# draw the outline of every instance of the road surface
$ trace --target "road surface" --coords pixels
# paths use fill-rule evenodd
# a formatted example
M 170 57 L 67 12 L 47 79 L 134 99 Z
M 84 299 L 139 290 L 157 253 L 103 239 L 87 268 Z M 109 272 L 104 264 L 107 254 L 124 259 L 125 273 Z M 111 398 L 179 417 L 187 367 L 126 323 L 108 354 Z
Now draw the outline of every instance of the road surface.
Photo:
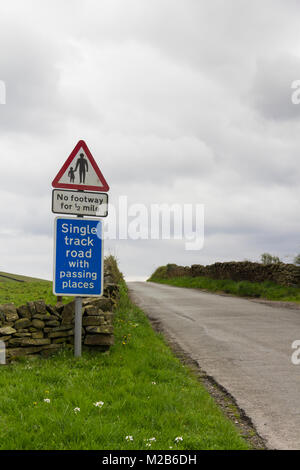
M 132 299 L 152 319 L 161 321 L 163 327 L 190 357 L 197 361 L 200 367 L 226 389 L 236 400 L 238 405 L 251 419 L 258 432 L 266 441 L 270 448 L 281 449 L 300 449 L 300 365 L 293 365 L 291 359 L 293 351 L 291 345 L 296 340 L 300 340 L 300 310 L 275 307 L 244 299 L 208 293 L 194 289 L 178 288 L 170 286 L 143 282 L 129 282 L 128 287 Z

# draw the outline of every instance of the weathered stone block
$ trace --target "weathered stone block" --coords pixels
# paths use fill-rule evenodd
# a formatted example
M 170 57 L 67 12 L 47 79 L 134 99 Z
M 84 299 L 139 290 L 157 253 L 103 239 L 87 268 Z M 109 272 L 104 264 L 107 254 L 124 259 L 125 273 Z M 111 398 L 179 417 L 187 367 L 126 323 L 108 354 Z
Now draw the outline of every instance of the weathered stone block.
M 41 339 L 27 338 L 14 338 L 10 340 L 9 339 L 9 344 L 11 344 L 17 346 L 25 346 L 23 347 L 30 346 L 40 346 L 47 345 L 51 343 L 50 339 L 46 338 Z
M 108 294 L 104 296 L 111 297 L 117 297 L 119 293 L 119 285 L 113 282 L 107 282 L 104 289 L 105 295 L 106 293 Z
M 85 306 L 90 305 L 95 306 L 103 311 L 110 311 L 112 308 L 113 304 L 111 299 L 110 298 L 102 297 L 101 298 L 97 298 L 89 300 L 88 304 Z
M 102 325 L 104 326 L 86 326 L 85 330 L 86 330 L 87 333 L 99 334 L 103 333 L 104 334 L 112 334 L 113 332 L 113 326 L 111 325 L 107 325 L 109 326 Z
M 75 301 L 73 301 L 65 305 L 61 315 L 62 315 L 62 324 L 71 324 L 75 314 Z
M 28 305 L 25 304 L 17 308 L 17 311 L 19 315 L 19 317 L 24 318 L 26 318 L 31 319 L 32 313 L 31 315 L 31 311 Z
M 43 330 L 39 330 L 41 331 L 34 332 L 31 334 L 33 339 L 40 339 L 44 338 L 44 335 Z
M 69 330 L 72 328 L 71 325 L 60 325 L 62 326 L 54 327 L 45 327 L 44 330 L 45 333 L 54 332 L 64 331 Z
M 15 333 L 16 333 L 16 329 L 12 328 L 13 327 L 5 326 L 7 327 L 0 328 L 0 336 L 3 335 L 11 335 Z
M 84 316 L 82 319 L 82 325 L 85 326 L 98 326 L 104 323 L 104 317 L 98 316 Z
M 45 323 L 42 321 L 38 319 L 33 319 L 32 322 L 32 326 L 35 328 L 39 329 L 43 329 L 45 327 Z
M 60 325 L 60 321 L 59 323 L 58 318 L 57 316 L 48 314 L 48 316 L 44 318 L 46 319 L 44 320 L 47 324 L 51 322 L 58 322 Z
M 73 330 L 59 331 L 52 331 L 49 333 L 48 334 L 48 338 L 66 337 L 74 334 L 74 330 L 72 329 Z
M 61 319 L 61 315 L 58 312 L 54 306 L 50 305 L 46 305 L 46 310 L 51 314 L 49 315 L 54 315 L 56 318 Z
M 89 316 L 99 315 L 98 314 L 98 310 L 99 310 L 97 306 L 93 305 L 87 305 L 84 309 L 84 315 Z
M 51 314 L 47 312 L 46 314 L 35 314 L 33 315 L 33 319 L 36 319 L 44 321 L 50 321 L 58 319 L 54 316 L 50 315 Z
M 28 318 L 22 318 L 18 320 L 15 323 L 14 327 L 18 330 L 26 328 L 30 326 L 31 326 L 31 320 Z
M 85 337 L 84 344 L 87 345 L 97 345 L 110 346 L 114 344 L 114 337 L 111 335 L 104 335 L 96 334 L 94 335 L 88 335 Z
M 30 327 L 28 328 L 29 332 L 34 333 L 32 332 L 37 332 L 38 331 L 37 328 L 33 327 Z
M 107 322 L 112 323 L 114 315 L 113 312 L 105 312 L 104 315 L 104 320 Z
M 5 343 L 9 341 L 12 337 L 11 335 L 9 336 L 2 336 L 0 337 L 1 341 L 5 342 Z
M 36 310 L 35 303 L 31 301 L 27 302 L 27 305 L 30 311 L 32 317 L 36 312 Z
M 66 342 L 68 339 L 68 337 L 62 337 L 60 338 L 54 338 L 51 340 L 52 344 L 62 344 L 66 343 Z
M 37 300 L 39 301 L 34 301 L 35 309 L 37 314 L 46 314 L 46 305 L 44 301 L 45 300 Z
M 7 358 L 14 359 L 12 358 L 22 356 L 24 355 L 37 353 L 41 351 L 43 347 L 39 346 L 40 347 L 35 346 L 37 347 L 17 348 L 9 348 L 6 350 L 6 354 Z
M 0 312 L 5 315 L 5 320 L 8 322 L 13 322 L 19 319 L 18 312 L 17 314 L 16 306 L 12 303 L 6 303 L 8 304 L 4 304 L 0 305 Z
M 46 327 L 58 327 L 60 326 L 60 322 L 57 320 L 53 320 L 51 321 L 46 321 Z
M 57 302 L 57 304 L 55 306 L 56 311 L 61 315 L 63 310 L 65 306 L 66 305 L 62 302 Z
M 40 339 L 32 339 L 28 338 L 24 339 L 24 345 L 33 346 L 47 345 L 51 343 L 50 339 L 46 338 Z

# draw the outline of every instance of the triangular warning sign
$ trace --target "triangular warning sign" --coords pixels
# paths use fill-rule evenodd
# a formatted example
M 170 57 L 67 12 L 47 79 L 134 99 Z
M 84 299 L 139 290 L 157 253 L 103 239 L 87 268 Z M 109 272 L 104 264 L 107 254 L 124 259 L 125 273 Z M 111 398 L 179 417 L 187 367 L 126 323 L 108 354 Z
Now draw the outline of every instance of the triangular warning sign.
M 109 187 L 97 164 L 87 146 L 83 140 L 80 140 L 75 147 L 61 169 L 53 180 L 52 185 L 55 188 L 64 188 L 82 190 L 89 190 L 106 192 L 109 191 Z

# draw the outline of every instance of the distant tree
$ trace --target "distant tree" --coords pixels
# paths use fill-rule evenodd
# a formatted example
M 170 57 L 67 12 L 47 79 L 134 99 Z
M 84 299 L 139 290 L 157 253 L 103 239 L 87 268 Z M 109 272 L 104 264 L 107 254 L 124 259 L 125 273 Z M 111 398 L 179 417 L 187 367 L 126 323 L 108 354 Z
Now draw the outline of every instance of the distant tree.
M 261 263 L 264 264 L 276 264 L 281 263 L 281 261 L 278 256 L 274 256 L 268 253 L 263 253 L 261 256 Z
M 300 254 L 298 254 L 294 259 L 294 264 L 299 265 L 300 265 Z

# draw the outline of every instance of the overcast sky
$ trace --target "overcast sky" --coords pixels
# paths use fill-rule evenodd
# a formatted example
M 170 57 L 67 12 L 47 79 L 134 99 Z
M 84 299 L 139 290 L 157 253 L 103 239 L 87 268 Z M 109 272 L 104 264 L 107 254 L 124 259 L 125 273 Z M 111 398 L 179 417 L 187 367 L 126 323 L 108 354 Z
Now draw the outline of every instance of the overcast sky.
M 147 278 L 157 266 L 168 263 L 188 265 L 196 263 L 207 264 L 223 260 L 258 260 L 261 253 L 270 252 L 289 262 L 300 249 L 299 185 L 300 121 L 300 106 L 291 103 L 291 83 L 300 78 L 300 4 L 297 0 L 151 0 L 12 0 L 0 3 L 0 79 L 6 83 L 6 105 L 0 105 L 1 180 L 0 270 L 52 279 L 53 215 L 51 211 L 51 182 L 79 139 L 84 139 L 110 185 L 111 202 L 117 203 L 120 195 L 127 195 L 129 203 L 196 203 L 205 205 L 205 244 L 201 251 L 186 251 L 184 241 L 127 240 L 107 241 L 106 250 L 118 256 L 122 270 L 129 279 Z

